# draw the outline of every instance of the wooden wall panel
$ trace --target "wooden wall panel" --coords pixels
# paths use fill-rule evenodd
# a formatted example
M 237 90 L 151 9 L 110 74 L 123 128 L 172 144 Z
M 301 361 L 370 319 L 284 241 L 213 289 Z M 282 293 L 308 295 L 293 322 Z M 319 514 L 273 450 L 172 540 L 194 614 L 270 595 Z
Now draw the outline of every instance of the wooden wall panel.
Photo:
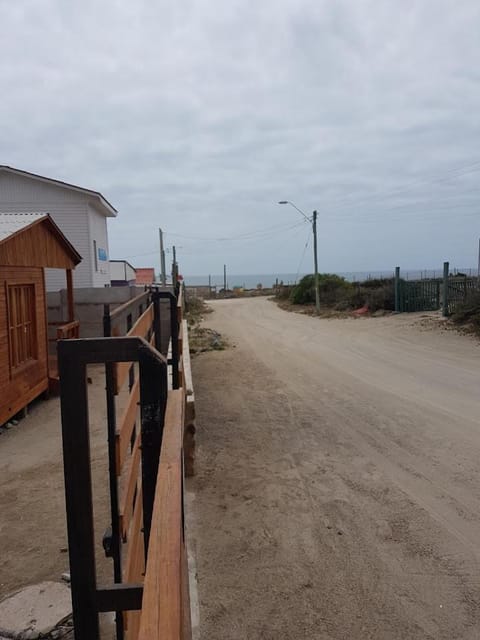
M 59 239 L 50 229 L 45 222 L 40 221 L 31 227 L 12 236 L 0 244 L 0 265 L 35 267 L 45 267 L 69 269 L 73 269 L 75 265 L 69 252 Z
M 35 397 L 48 387 L 47 331 L 45 317 L 45 295 L 42 268 L 12 267 L 1 266 L 0 271 L 0 387 L 2 391 L 0 399 L 0 424 L 2 424 L 30 402 Z M 22 285 L 33 284 L 35 288 L 35 320 L 37 339 L 37 359 L 26 365 L 17 372 L 11 372 L 10 368 L 9 339 L 8 331 L 7 286 L 12 285 Z

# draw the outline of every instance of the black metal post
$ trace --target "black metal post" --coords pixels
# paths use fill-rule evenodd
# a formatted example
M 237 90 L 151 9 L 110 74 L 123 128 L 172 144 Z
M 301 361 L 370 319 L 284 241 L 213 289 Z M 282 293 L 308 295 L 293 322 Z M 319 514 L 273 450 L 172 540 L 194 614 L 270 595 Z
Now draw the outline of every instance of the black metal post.
M 153 327 L 155 339 L 155 347 L 160 354 L 161 352 L 161 317 L 160 300 L 160 296 L 158 291 L 154 291 L 152 294 L 153 311 L 154 311 Z
M 96 578 L 92 489 L 90 466 L 90 453 L 86 365 L 64 353 L 65 342 L 59 341 L 58 352 L 59 375 L 62 382 L 61 407 L 66 509 L 68 535 L 73 619 L 76 640 L 99 640 L 99 625 L 95 602 L 96 594 Z
M 116 417 L 114 363 L 106 362 L 105 367 L 108 447 L 110 503 L 111 521 L 111 534 L 110 551 L 113 561 L 114 583 L 122 583 L 121 550 L 121 538 L 119 520 L 119 506 L 116 461 Z M 124 640 L 124 623 L 122 611 L 117 610 L 115 618 L 117 640 Z M 105 337 L 111 337 L 111 322 L 109 305 L 104 305 L 103 329 Z
M 157 477 L 164 423 L 164 418 L 167 399 L 167 365 L 166 361 L 161 365 L 157 362 L 150 359 L 140 359 L 140 366 L 141 428 L 142 485 L 145 558 L 147 555 Z
M 171 331 L 172 366 L 172 385 L 173 389 L 179 389 L 179 346 L 178 342 L 179 330 L 177 312 L 177 298 L 171 295 L 170 300 L 170 309 Z

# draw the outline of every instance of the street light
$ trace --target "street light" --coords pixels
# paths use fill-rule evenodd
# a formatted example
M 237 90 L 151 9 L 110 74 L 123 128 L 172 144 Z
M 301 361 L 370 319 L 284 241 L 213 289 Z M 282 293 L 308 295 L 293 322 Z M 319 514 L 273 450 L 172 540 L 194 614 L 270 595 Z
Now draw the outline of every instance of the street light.
M 282 200 L 277 203 L 283 205 L 288 204 L 295 208 L 307 221 L 312 223 L 312 228 L 314 244 L 314 275 L 315 297 L 315 302 L 316 312 L 319 313 L 320 309 L 319 286 L 318 263 L 317 233 L 317 211 L 314 209 L 311 219 L 299 208 L 292 202 L 287 200 Z

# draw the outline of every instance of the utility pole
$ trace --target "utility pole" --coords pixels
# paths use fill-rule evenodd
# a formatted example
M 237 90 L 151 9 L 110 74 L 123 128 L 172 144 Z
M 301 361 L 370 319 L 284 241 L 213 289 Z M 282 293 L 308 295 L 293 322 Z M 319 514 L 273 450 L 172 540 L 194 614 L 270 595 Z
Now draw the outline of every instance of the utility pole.
M 163 242 L 163 233 L 161 228 L 159 228 L 160 246 L 160 264 L 161 282 L 162 286 L 166 286 L 166 277 L 165 258 L 165 254 Z
M 478 257 L 478 263 L 477 274 L 477 278 L 480 279 L 480 238 L 479 240 Z
M 304 218 L 308 222 L 312 223 L 312 229 L 314 241 L 314 280 L 316 313 L 319 313 L 320 309 L 319 283 L 318 264 L 317 230 L 317 212 L 315 209 L 311 218 L 310 218 L 298 207 L 293 202 L 286 200 L 282 200 L 277 203 L 281 205 L 289 204 L 299 212 Z
M 318 264 L 318 258 L 317 235 L 317 211 L 314 209 L 312 219 L 312 226 L 314 241 L 314 271 L 315 293 L 315 300 L 316 312 L 319 313 L 320 311 L 319 283 Z
M 176 247 L 174 245 L 172 248 L 173 255 L 172 272 L 172 284 L 175 289 L 177 282 L 177 277 L 178 273 L 177 272 L 176 251 Z

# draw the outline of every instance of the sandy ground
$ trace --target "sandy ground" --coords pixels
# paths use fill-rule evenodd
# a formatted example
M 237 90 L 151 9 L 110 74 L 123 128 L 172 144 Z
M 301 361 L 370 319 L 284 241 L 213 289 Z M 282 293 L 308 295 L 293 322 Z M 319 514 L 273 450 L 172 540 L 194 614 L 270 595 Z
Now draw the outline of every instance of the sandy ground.
M 266 299 L 216 301 L 206 324 L 225 334 L 237 347 L 196 357 L 193 364 L 198 420 L 197 476 L 189 482 L 189 537 L 197 562 L 201 639 L 279 639 L 478 640 L 480 636 L 480 426 L 479 422 L 480 346 L 473 338 L 429 328 L 430 323 L 413 314 L 368 319 L 324 320 L 283 312 Z
M 10 430 L 0 435 L 0 538 L 1 542 L 0 563 L 0 599 L 23 586 L 47 580 L 59 581 L 63 572 L 69 571 L 64 493 L 62 448 L 59 398 L 52 398 L 47 401 L 37 401 L 31 406 L 29 415 Z M 112 581 L 111 560 L 105 559 L 101 544 L 104 531 L 110 522 L 109 509 L 108 472 L 105 391 L 104 375 L 101 366 L 89 367 L 89 376 L 93 379 L 89 389 L 92 465 L 96 522 L 97 568 L 99 581 Z

